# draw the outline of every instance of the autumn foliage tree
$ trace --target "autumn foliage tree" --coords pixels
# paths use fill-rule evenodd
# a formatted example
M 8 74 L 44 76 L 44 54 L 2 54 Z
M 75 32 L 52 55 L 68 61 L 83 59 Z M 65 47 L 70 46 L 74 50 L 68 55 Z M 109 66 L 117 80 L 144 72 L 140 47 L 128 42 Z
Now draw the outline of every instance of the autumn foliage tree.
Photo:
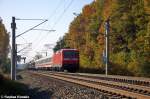
M 9 48 L 8 50 L 9 40 L 9 35 L 6 30 L 4 24 L 2 23 L 2 19 L 0 19 L 0 68 L 4 70 L 5 72 L 6 70 L 7 69 L 9 64 L 7 63 L 11 62 L 7 59 L 8 52 Z
M 80 63 L 81 67 L 88 68 L 94 68 L 98 70 L 102 70 L 101 74 L 102 72 L 103 74 L 104 67 L 103 56 L 103 52 L 105 48 L 105 34 L 104 36 L 105 31 L 104 24 L 105 22 L 109 17 L 110 21 L 110 45 L 109 53 L 110 51 L 109 71 L 108 73 L 111 74 L 133 75 L 138 76 L 150 76 L 149 71 L 150 73 L 149 63 L 150 65 L 150 48 L 149 50 L 150 42 L 150 0 L 97 0 L 97 1 L 85 6 L 83 9 L 81 14 L 79 15 L 71 22 L 68 33 L 63 37 L 67 38 L 68 39 L 63 39 L 63 43 L 67 46 L 71 48 L 75 48 L 79 49 L 80 53 Z

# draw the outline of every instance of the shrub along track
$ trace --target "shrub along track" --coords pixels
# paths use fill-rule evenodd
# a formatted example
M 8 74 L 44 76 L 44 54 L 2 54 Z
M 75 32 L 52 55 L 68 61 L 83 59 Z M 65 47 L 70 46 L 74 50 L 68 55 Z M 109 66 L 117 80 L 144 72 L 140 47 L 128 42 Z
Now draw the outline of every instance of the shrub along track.
M 100 91 L 104 94 L 111 97 L 118 98 L 140 99 L 150 99 L 150 87 L 148 83 L 149 83 L 148 79 L 145 80 L 141 79 L 143 80 L 138 79 L 138 80 L 134 78 L 129 77 L 129 80 L 127 77 L 117 76 L 114 77 L 110 76 L 111 77 L 107 76 L 95 76 L 87 75 L 68 73 L 49 72 L 44 72 L 41 71 L 37 72 L 31 72 L 38 75 L 41 75 L 54 78 L 57 79 L 69 82 L 77 84 L 91 88 L 93 88 Z

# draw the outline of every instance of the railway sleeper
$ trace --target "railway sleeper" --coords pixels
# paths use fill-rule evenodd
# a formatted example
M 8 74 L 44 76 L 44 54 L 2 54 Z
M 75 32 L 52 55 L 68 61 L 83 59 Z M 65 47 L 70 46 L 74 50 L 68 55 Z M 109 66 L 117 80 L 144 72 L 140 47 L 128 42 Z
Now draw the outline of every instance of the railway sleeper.
M 107 84 L 102 83 L 102 85 L 112 87 L 112 88 L 115 87 L 116 88 L 125 90 L 134 92 L 146 95 L 150 95 L 150 92 L 149 92 L 145 90 L 133 88 L 128 87 L 124 86 L 113 85 Z
M 148 87 L 150 86 L 150 82 L 141 81 L 137 80 L 130 80 L 124 79 L 114 78 L 111 80 L 119 82 L 123 82 L 133 84 L 145 86 L 149 86 Z
M 146 95 L 145 94 L 144 90 L 140 89 L 132 88 L 124 86 L 112 85 L 107 83 L 97 82 L 96 83 L 97 83 L 101 85 L 110 87 L 114 88 L 115 87 L 116 88 L 125 90 L 134 92 L 142 94 Z M 124 81 L 128 82 L 129 81 L 133 81 L 131 80 L 121 79 Z M 94 83 L 96 82 L 94 81 L 87 81 L 90 82 L 94 82 Z M 83 79 L 79 79 L 77 80 L 81 80 Z M 106 93 L 109 93 L 107 92 L 103 91 Z M 68 78 L 70 78 L 69 76 Z M 137 81 L 136 80 L 136 82 L 137 82 Z
M 150 82 L 143 82 L 143 85 L 150 87 Z
M 105 95 L 111 97 L 111 99 L 114 99 L 112 98 L 117 99 L 115 98 L 121 99 L 119 98 L 123 99 L 121 98 L 126 99 L 134 99 L 134 98 L 127 96 L 115 93 L 103 90 L 99 90 Z
M 131 80 L 118 78 L 114 78 L 104 77 L 98 77 L 98 79 L 110 81 L 122 82 L 132 84 L 140 85 L 150 87 L 150 82 L 148 82 L 137 80 Z
M 104 86 L 112 87 L 113 88 L 114 87 L 120 89 L 134 92 L 146 95 L 150 95 L 145 93 L 149 93 L 147 91 L 140 89 L 132 88 L 124 86 L 112 85 L 104 83 L 98 82 L 98 84 L 100 84 Z M 95 81 L 90 81 L 93 82 Z
M 96 89 L 98 90 L 102 92 L 102 93 L 107 95 L 110 96 L 110 95 L 113 96 L 115 94 L 115 96 L 124 97 L 126 97 L 123 99 L 127 99 L 125 98 L 130 99 L 135 99 L 132 97 L 126 96 L 119 94 L 116 93 L 116 95 L 115 92 L 108 91 L 104 90 Z M 102 83 L 103 84 L 108 86 L 112 86 L 110 84 Z M 120 86 L 113 85 L 113 86 L 118 87 Z M 69 78 L 71 77 L 66 77 Z M 94 81 L 89 81 L 92 82 Z M 88 87 L 91 88 L 93 87 Z M 78 80 L 80 80 L 79 78 Z M 63 77 L 63 76 L 62 75 L 62 77 Z M 81 80 L 82 80 L 82 79 L 81 78 Z M 94 87 L 94 89 L 95 89 L 95 88 Z M 131 89 L 132 89 L 132 88 L 131 87 Z M 133 89 L 134 89 L 134 88 L 133 87 Z
M 143 94 L 146 95 L 150 96 L 150 91 L 149 93 L 146 89 L 145 91 L 144 89 Z

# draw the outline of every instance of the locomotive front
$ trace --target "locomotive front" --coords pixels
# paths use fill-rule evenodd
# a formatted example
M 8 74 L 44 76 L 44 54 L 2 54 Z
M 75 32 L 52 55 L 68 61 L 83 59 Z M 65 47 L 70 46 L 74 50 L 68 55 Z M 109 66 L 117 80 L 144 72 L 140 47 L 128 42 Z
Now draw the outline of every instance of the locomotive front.
M 76 49 L 63 49 L 62 52 L 62 67 L 65 71 L 66 70 L 73 72 L 76 72 L 79 68 L 79 51 Z

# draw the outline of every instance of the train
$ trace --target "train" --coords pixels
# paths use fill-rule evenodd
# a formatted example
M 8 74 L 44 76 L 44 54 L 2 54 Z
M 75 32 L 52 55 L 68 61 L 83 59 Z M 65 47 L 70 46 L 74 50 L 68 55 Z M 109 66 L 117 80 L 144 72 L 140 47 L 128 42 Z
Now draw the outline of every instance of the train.
M 32 69 L 39 70 L 39 69 L 59 71 L 66 71 L 64 70 L 71 72 L 76 72 L 79 68 L 79 50 L 75 49 L 63 49 L 56 51 L 53 55 L 52 57 L 48 57 L 39 59 L 32 62 L 32 66 L 30 66 L 30 70 L 32 67 Z

